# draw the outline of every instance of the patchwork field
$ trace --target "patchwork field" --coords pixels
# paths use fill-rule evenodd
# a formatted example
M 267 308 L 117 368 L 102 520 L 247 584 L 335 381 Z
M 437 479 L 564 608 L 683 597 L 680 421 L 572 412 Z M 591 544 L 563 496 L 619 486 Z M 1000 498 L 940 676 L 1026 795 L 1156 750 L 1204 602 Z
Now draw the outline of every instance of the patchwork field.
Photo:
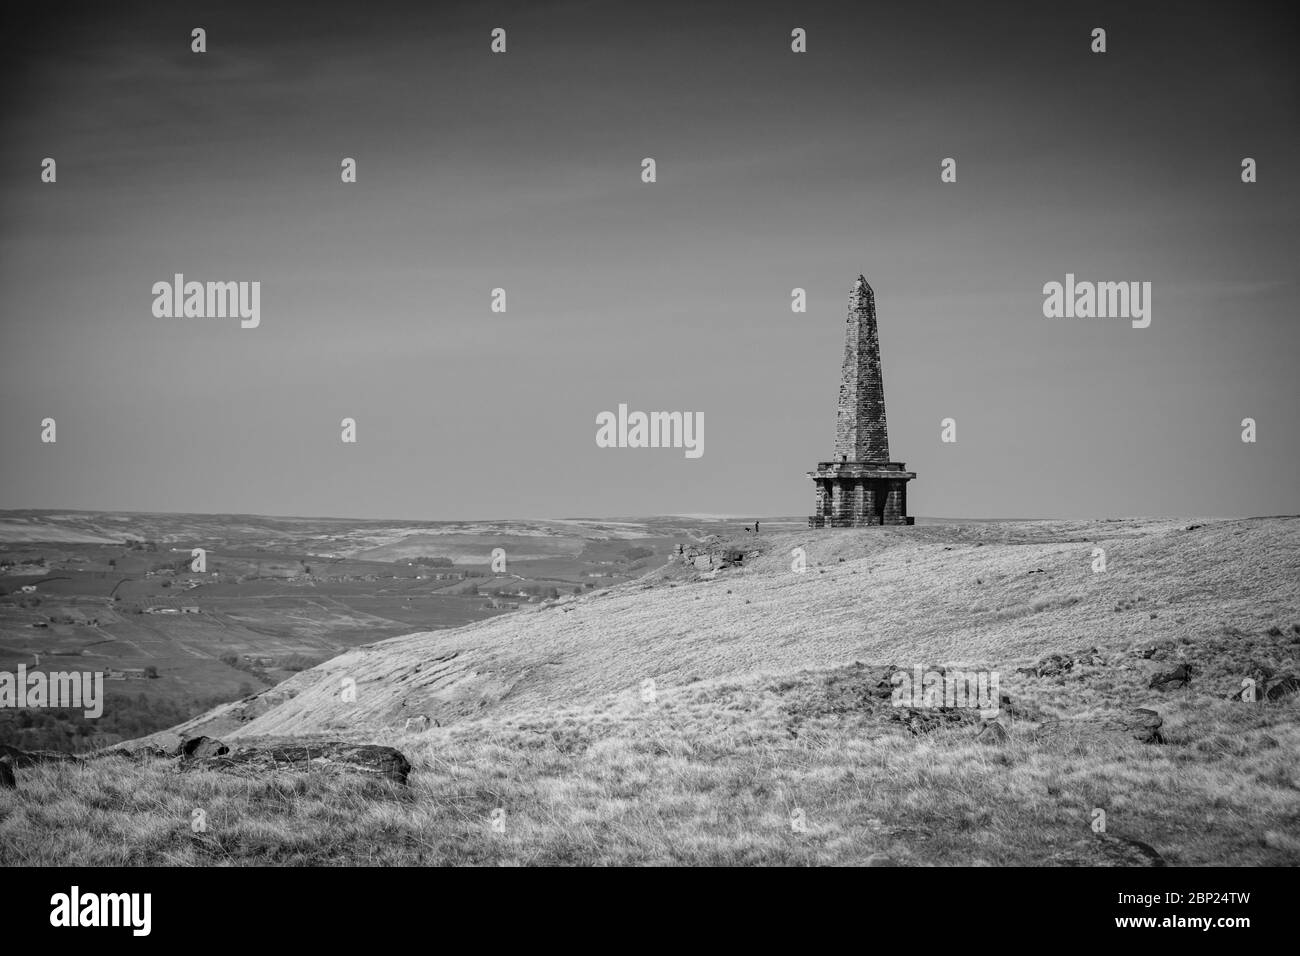
M 377 638 L 454 628 L 550 599 L 628 580 L 661 563 L 676 543 L 706 536 L 709 522 L 692 520 L 434 523 L 290 519 L 237 516 L 0 512 L 0 669 L 107 671 L 107 695 L 116 703 L 93 725 L 64 712 L 0 713 L 0 743 L 59 750 L 86 750 L 166 727 L 218 704 L 264 691 L 302 669 Z M 193 548 L 206 551 L 203 571 L 192 570 Z M 505 570 L 494 570 L 490 560 L 496 548 L 504 550 Z

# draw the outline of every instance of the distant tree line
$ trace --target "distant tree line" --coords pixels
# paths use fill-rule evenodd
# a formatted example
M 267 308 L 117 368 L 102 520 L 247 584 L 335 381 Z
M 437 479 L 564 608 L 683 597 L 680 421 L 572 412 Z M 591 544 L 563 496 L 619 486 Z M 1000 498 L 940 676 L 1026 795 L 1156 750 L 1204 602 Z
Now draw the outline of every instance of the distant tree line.
M 26 750 L 51 750 L 75 753 L 167 729 L 225 702 L 225 698 L 219 695 L 178 700 L 139 694 L 108 694 L 103 713 L 98 719 L 85 718 L 83 710 L 33 708 L 0 711 L 0 743 Z

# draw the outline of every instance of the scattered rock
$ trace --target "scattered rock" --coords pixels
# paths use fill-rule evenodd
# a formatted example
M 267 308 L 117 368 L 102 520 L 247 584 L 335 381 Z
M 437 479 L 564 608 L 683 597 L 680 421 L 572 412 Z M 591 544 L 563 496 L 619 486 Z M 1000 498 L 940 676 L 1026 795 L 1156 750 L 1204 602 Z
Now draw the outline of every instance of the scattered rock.
M 1045 657 L 1036 664 L 1026 668 L 1018 668 L 1016 672 L 1040 677 L 1061 678 L 1078 665 L 1104 666 L 1107 662 L 1095 646 L 1082 651 L 1077 651 L 1069 655 L 1056 653 Z
M 1300 689 L 1300 679 L 1292 675 L 1280 675 L 1264 681 L 1262 699 L 1270 701 L 1275 701 L 1296 694 Z
M 1293 695 L 1300 691 L 1300 678 L 1289 674 L 1256 678 L 1253 702 L 1277 701 Z M 1233 691 L 1228 695 L 1228 699 L 1240 701 L 1246 700 L 1245 696 L 1247 688 L 1243 687 Z
M 1028 667 L 1017 668 L 1016 673 L 1037 677 L 1061 677 L 1074 667 L 1075 661 L 1063 654 L 1053 654 L 1044 658 L 1037 663 Z
M 878 681 L 869 691 L 870 696 L 883 701 L 892 701 L 895 686 L 890 678 L 887 676 Z M 885 669 L 892 674 L 893 668 L 892 667 Z
M 186 760 L 200 759 L 217 756 L 229 753 L 229 748 L 219 740 L 205 736 L 199 736 L 185 740 L 181 745 L 179 755 Z
M 1164 691 L 1185 688 L 1190 684 L 1192 673 L 1192 667 L 1185 663 L 1177 666 L 1171 671 L 1157 674 L 1152 677 L 1148 688 Z
M 900 707 L 892 710 L 886 719 L 900 723 L 913 735 L 927 734 L 942 728 L 972 722 L 976 719 L 976 712 L 967 708 L 939 707 L 922 709 L 907 707 Z
M 1163 720 L 1157 711 L 1145 708 L 1135 708 L 1124 713 L 1111 716 L 1107 725 L 1112 729 L 1124 731 L 1142 743 L 1162 744 L 1164 740 L 1160 730 Z

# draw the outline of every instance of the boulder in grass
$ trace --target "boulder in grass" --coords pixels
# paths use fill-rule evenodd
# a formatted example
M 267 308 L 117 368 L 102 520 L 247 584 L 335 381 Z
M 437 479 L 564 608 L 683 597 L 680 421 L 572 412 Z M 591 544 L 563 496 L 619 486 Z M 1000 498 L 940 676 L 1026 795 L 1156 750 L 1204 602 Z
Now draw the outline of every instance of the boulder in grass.
M 1093 840 L 1105 862 L 1101 864 L 1129 867 L 1166 867 L 1166 862 L 1158 851 L 1149 844 L 1139 840 L 1122 836 L 1102 833 L 1093 835 Z
M 1045 740 L 1061 737 L 1087 738 L 1120 735 L 1130 737 L 1141 743 L 1161 744 L 1165 741 L 1160 730 L 1163 720 L 1158 712 L 1145 708 L 1133 708 L 1126 711 L 1109 712 L 1090 717 L 1054 720 L 1043 723 L 1035 733 L 1036 739 Z
M 185 740 L 181 745 L 179 755 L 186 760 L 194 760 L 223 755 L 229 752 L 229 748 L 219 740 L 205 736 L 199 736 Z
M 1233 690 L 1227 697 L 1232 700 L 1261 703 L 1279 701 L 1300 692 L 1300 679 L 1293 675 L 1284 674 L 1257 679 L 1253 691 L 1253 697 L 1248 698 L 1246 695 L 1249 688 L 1243 687 Z
M 1171 671 L 1156 674 L 1150 679 L 1149 688 L 1162 691 L 1166 691 L 1185 688 L 1190 684 L 1192 676 L 1191 666 L 1185 663 L 1179 665 Z
M 1262 699 L 1270 701 L 1276 701 L 1293 695 L 1300 691 L 1300 679 L 1293 675 L 1278 675 L 1264 681 Z
M 1146 708 L 1134 708 L 1130 710 L 1110 717 L 1109 722 L 1111 729 L 1122 731 L 1142 743 L 1160 744 L 1164 742 L 1160 729 L 1164 721 L 1157 711 Z
M 388 746 L 327 740 L 299 743 L 238 747 L 232 751 L 186 762 L 186 767 L 205 768 L 244 774 L 257 774 L 277 771 L 298 772 L 354 773 L 405 785 L 411 769 L 410 763 L 400 751 Z
M 1161 854 L 1150 845 L 1140 840 L 1107 833 L 1092 833 L 1052 852 L 1045 862 L 1051 865 L 1065 866 L 1116 867 L 1134 868 L 1143 867 L 1163 867 L 1167 865 Z

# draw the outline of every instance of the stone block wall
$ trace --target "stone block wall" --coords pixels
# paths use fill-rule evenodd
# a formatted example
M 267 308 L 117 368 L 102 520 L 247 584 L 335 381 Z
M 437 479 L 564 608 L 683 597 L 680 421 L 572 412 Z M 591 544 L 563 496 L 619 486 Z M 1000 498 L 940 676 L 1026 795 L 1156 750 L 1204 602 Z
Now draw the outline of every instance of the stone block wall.
M 844 479 L 821 479 L 817 480 L 817 501 L 815 513 L 809 520 L 810 527 L 855 527 L 879 525 L 905 525 L 914 523 L 906 514 L 906 479 L 873 479 L 848 478 Z
M 889 462 L 889 451 L 874 296 L 874 292 L 862 277 L 851 295 L 846 324 L 845 350 L 838 401 L 835 453 L 837 459 L 850 462 Z

